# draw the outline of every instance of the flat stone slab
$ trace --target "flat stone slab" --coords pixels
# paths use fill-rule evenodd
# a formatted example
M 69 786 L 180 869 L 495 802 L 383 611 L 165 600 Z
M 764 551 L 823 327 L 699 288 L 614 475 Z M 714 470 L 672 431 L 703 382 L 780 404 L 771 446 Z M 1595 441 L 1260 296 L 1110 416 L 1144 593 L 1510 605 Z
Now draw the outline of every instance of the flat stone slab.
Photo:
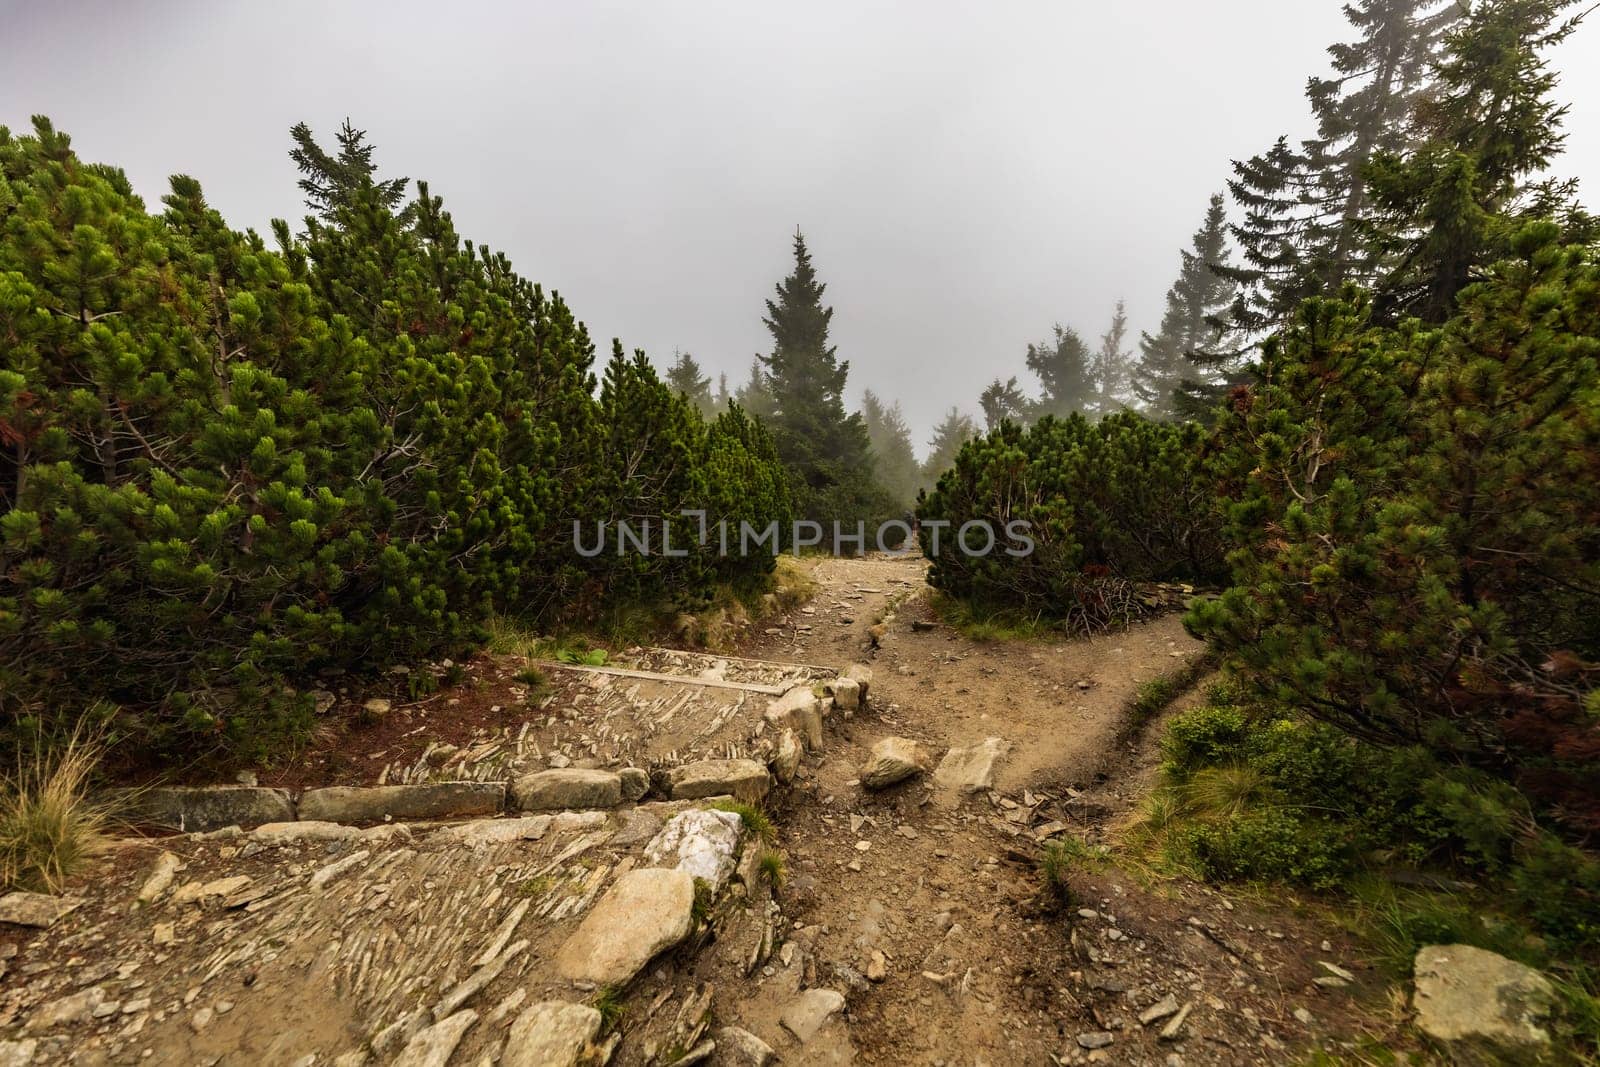
M 505 787 L 499 782 L 439 782 L 370 787 L 330 787 L 308 790 L 299 799 L 298 812 L 301 819 L 346 823 L 377 823 L 387 819 L 408 820 L 442 819 L 498 813 L 504 807 Z
M 880 740 L 873 745 L 869 759 L 862 768 L 859 776 L 862 786 L 869 789 L 882 789 L 896 784 L 923 772 L 929 761 L 923 746 L 914 740 L 902 737 L 889 737 Z
M 733 873 L 735 858 L 742 832 L 742 820 L 737 813 L 718 810 L 696 809 L 680 813 L 672 818 L 646 847 L 643 858 L 649 866 L 678 869 L 710 884 L 713 890 L 719 892 Z
M 996 764 L 1010 750 L 1010 744 L 1003 739 L 992 737 L 972 746 L 952 748 L 948 751 L 934 772 L 934 784 L 940 789 L 965 794 L 993 789 Z
M 507 843 L 522 840 L 539 841 L 549 829 L 554 816 L 546 814 L 498 819 L 482 819 L 440 829 L 429 836 L 429 840 L 456 843 L 471 846 L 483 846 Z
M 129 796 L 129 816 L 137 820 L 172 829 L 190 832 L 208 831 L 230 826 L 250 827 L 268 823 L 293 821 L 298 816 L 286 790 L 273 788 L 237 785 L 203 787 L 153 787 Z
M 814 988 L 802 993 L 785 1008 L 780 1017 L 781 1024 L 803 1043 L 810 1041 L 827 1022 L 845 1006 L 845 997 L 832 989 Z
M 392 1062 L 391 1067 L 445 1067 L 465 1033 L 477 1021 L 478 1013 L 471 1009 L 464 1009 L 421 1030 L 412 1037 L 398 1057 Z
M 40 928 L 47 928 L 82 904 L 82 899 L 59 897 L 22 891 L 15 891 L 0 897 L 0 923 Z
M 634 978 L 654 956 L 684 940 L 691 928 L 694 899 L 694 878 L 684 871 L 654 868 L 629 871 L 614 883 L 556 954 L 557 971 L 568 980 L 602 985 L 624 985 Z
M 590 1006 L 560 1001 L 544 1001 L 530 1006 L 519 1015 L 511 1027 L 505 1050 L 500 1060 L 500 1067 L 572 1067 L 582 1059 L 596 1036 L 602 1023 L 600 1012 Z
M 718 1030 L 715 1035 L 717 1057 L 712 1063 L 729 1067 L 768 1067 L 777 1062 L 776 1052 L 757 1036 L 739 1027 L 727 1026 Z
M 747 759 L 697 761 L 674 768 L 668 774 L 669 797 L 675 800 L 690 800 L 729 795 L 748 804 L 757 804 L 764 800 L 770 788 L 771 778 L 766 766 L 759 762 Z
M 1502 1046 L 1544 1045 L 1551 1039 L 1543 1024 L 1556 1000 L 1553 985 L 1541 972 L 1489 951 L 1466 945 L 1428 945 L 1417 952 L 1414 962 L 1415 994 L 1413 1000 L 1419 1029 L 1438 1040 L 1448 1042 L 1476 1040 Z
M 512 798 L 515 808 L 526 811 L 539 811 L 610 808 L 621 804 L 624 796 L 622 779 L 618 774 L 607 771 L 573 768 L 532 772 L 515 780 L 512 786 Z

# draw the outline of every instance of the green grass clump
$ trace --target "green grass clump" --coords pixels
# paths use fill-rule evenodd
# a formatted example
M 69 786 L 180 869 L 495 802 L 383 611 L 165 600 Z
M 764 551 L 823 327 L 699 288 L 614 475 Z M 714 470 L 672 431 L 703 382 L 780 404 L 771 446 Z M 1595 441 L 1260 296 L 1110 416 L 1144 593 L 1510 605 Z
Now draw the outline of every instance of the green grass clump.
M 776 828 L 770 817 L 761 807 L 734 800 L 722 800 L 709 805 L 712 809 L 733 813 L 739 816 L 745 829 L 767 845 L 775 843 L 777 836 Z
M 612 984 L 598 988 L 590 1005 L 601 1015 L 601 1024 L 600 1033 L 605 1034 L 611 1032 L 619 1025 L 626 1013 L 626 1006 L 621 988 Z
M 771 889 L 775 892 L 781 889 L 786 879 L 786 867 L 782 855 L 774 851 L 764 851 L 759 862 L 759 870 Z

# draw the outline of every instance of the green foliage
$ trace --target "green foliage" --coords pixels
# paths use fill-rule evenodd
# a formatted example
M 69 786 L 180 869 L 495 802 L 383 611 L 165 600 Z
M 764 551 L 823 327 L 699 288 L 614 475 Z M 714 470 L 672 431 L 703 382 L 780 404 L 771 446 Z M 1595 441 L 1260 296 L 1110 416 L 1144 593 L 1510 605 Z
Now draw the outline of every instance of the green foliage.
M 1093 357 L 1087 344 L 1074 328 L 1057 323 L 1053 328 L 1053 338 L 1028 345 L 1025 363 L 1039 380 L 1041 397 L 1029 407 L 1032 417 L 1052 416 L 1063 419 L 1074 413 L 1094 411 L 1095 390 Z
M 1245 812 L 1221 822 L 1192 822 L 1179 829 L 1177 840 L 1205 876 L 1219 880 L 1282 881 L 1324 889 L 1337 884 L 1347 871 L 1337 839 L 1327 834 L 1324 825 L 1279 808 L 1264 808 Z
M 605 666 L 609 656 L 608 650 L 600 648 L 594 648 L 584 652 L 562 647 L 556 653 L 556 658 L 559 662 L 594 667 Z
M 1239 297 L 1227 316 L 1229 326 L 1254 334 L 1283 326 L 1304 298 L 1337 290 L 1344 283 L 1370 284 L 1393 262 L 1367 232 L 1377 213 L 1369 185 L 1373 158 L 1414 149 L 1427 121 L 1417 121 L 1436 93 L 1435 63 L 1445 34 L 1466 7 L 1453 0 L 1357 0 L 1343 9 L 1358 37 L 1329 47 L 1333 77 L 1312 77 L 1306 91 L 1318 129 L 1315 135 L 1295 143 L 1281 136 L 1269 151 L 1234 163 L 1230 190 L 1242 214 L 1232 229 L 1243 261 L 1219 272 L 1242 286 Z
M 1600 858 L 1564 842 L 1537 823 L 1524 795 L 1492 775 L 1439 761 L 1422 748 L 1384 748 L 1358 742 L 1331 726 L 1296 716 L 1263 713 L 1241 706 L 1208 704 L 1173 718 L 1164 741 L 1163 787 L 1148 806 L 1141 829 L 1180 864 L 1217 880 L 1279 881 L 1325 889 L 1342 886 L 1361 891 L 1368 872 L 1412 867 L 1443 871 L 1494 885 L 1497 897 L 1557 950 L 1590 955 L 1600 949 Z M 1438 938 L 1477 926 L 1471 909 L 1428 897 L 1421 910 L 1402 907 L 1389 895 L 1375 903 L 1374 929 L 1399 945 L 1404 938 Z M 1481 931 L 1468 940 L 1488 946 Z M 1395 958 L 1414 946 L 1406 939 Z
M 1518 234 L 1530 220 L 1557 220 L 1563 225 L 1565 242 L 1593 241 L 1596 221 L 1575 204 L 1576 183 L 1543 177 L 1566 139 L 1562 129 L 1567 107 L 1550 98 L 1558 80 L 1544 53 L 1572 34 L 1581 16 L 1566 18 L 1576 0 L 1498 0 L 1465 8 L 1436 67 L 1437 85 L 1427 106 L 1427 140 L 1406 153 L 1391 145 L 1374 154 L 1367 169 L 1373 207 L 1364 246 L 1386 266 L 1373 287 L 1381 319 L 1410 313 L 1432 323 L 1442 322 L 1458 309 L 1457 298 L 1491 263 L 1514 255 Z
M 1142 609 L 1128 582 L 1149 579 L 1215 576 L 1221 563 L 1220 519 L 1206 481 L 1200 428 L 1156 423 L 1127 412 L 1091 423 L 1081 417 L 1046 418 L 1026 430 L 1010 423 L 968 443 L 919 509 L 924 550 L 933 561 L 929 582 L 943 592 L 978 606 L 1052 618 L 1083 618 L 1084 628 L 1125 620 Z M 996 548 L 987 556 L 968 555 L 952 547 L 965 523 L 985 520 L 996 535 Z M 1027 523 L 1032 552 L 1007 539 L 1010 523 Z M 941 522 L 939 551 L 934 553 L 932 524 Z
M 1223 425 L 1234 582 L 1218 600 L 1195 603 L 1189 624 L 1238 663 L 1258 698 L 1299 707 L 1352 736 L 1380 744 L 1423 746 L 1506 777 L 1580 828 L 1600 829 L 1600 759 L 1584 704 L 1599 673 L 1590 665 L 1600 654 L 1600 300 L 1600 275 L 1582 249 L 1560 247 L 1553 224 L 1532 224 L 1516 239 L 1517 258 L 1496 264 L 1485 281 L 1460 294 L 1461 313 L 1439 329 L 1373 326 L 1362 299 L 1306 302 L 1293 328 L 1265 348 L 1263 381 Z
M 722 800 L 711 805 L 712 809 L 733 813 L 738 815 L 745 830 L 756 836 L 764 844 L 773 844 L 777 838 L 776 828 L 770 817 L 761 807 L 736 800 Z
M 710 386 L 710 378 L 701 372 L 700 366 L 690 353 L 680 351 L 675 353 L 674 360 L 665 375 L 666 383 L 676 392 L 683 397 L 709 422 L 727 405 L 714 402 Z
M 626 1005 L 624 991 L 619 986 L 608 985 L 596 990 L 590 1005 L 599 1013 L 601 1020 L 600 1033 L 609 1034 L 620 1024 L 626 1013 Z
M 943 473 L 952 467 L 958 454 L 966 442 L 977 436 L 977 427 L 969 417 L 952 407 L 936 427 L 929 443 L 929 450 L 922 466 L 922 482 L 927 485 L 934 485 Z
M 709 561 L 703 548 L 687 558 L 582 557 L 572 547 L 575 522 L 655 520 L 713 497 L 750 515 L 788 497 L 783 475 L 762 435 L 726 413 L 710 426 L 636 361 L 615 358 L 597 401 L 589 335 L 560 300 L 515 274 L 506 258 L 460 238 L 442 204 L 422 183 L 408 202 L 403 179 L 377 179 L 370 144 L 347 126 L 334 153 L 320 149 L 304 126 L 293 132 L 311 214 L 300 236 L 275 223 L 278 251 L 225 225 L 191 177 L 173 177 L 162 215 L 148 213 L 119 170 L 80 162 L 64 136 L 40 118 L 31 137 L 0 136 L 0 336 L 6 339 L 0 374 L 0 709 L 8 735 L 25 726 L 61 732 L 97 699 L 119 706 L 118 736 L 158 750 L 255 756 L 307 737 L 314 717 L 300 680 L 321 667 L 372 669 L 458 651 L 484 637 L 483 622 L 498 610 L 535 622 L 596 611 L 617 594 L 695 601 L 718 576 L 768 573 L 771 559 Z M 650 441 L 649 463 L 636 463 L 639 441 Z

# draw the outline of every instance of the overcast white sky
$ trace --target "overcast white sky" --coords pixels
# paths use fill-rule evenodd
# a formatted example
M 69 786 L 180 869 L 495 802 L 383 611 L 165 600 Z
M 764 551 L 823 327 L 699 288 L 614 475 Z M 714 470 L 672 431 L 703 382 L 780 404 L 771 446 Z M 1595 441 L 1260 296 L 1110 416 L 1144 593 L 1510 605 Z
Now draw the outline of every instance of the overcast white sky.
M 1307 133 L 1304 79 L 1324 68 L 1324 46 L 1349 34 L 1336 0 L 1152 0 L 1113 3 L 655 2 L 380 3 L 32 2 L 0 1 L 0 123 L 26 130 L 30 113 L 48 113 L 86 158 L 119 164 L 152 205 L 172 172 L 192 173 L 232 224 L 263 229 L 271 217 L 301 218 L 287 129 L 301 119 L 328 135 L 346 115 L 372 134 L 385 172 L 428 179 L 467 236 L 508 252 L 522 273 L 562 292 L 605 351 L 613 335 L 665 362 L 678 347 L 739 382 L 754 352 L 767 349 L 762 302 L 790 265 L 790 233 L 802 226 L 835 309 L 834 338 L 851 367 L 851 395 L 866 386 L 903 403 L 921 449 L 937 416 L 953 403 L 975 414 L 977 393 L 994 375 L 1022 377 L 1024 347 L 1062 320 L 1094 340 L 1124 296 L 1136 329 L 1153 327 L 1183 246 L 1234 158 L 1262 150 L 1280 133 Z M 1600 22 L 1590 22 L 1556 54 L 1571 139 L 1559 172 L 1600 181 Z

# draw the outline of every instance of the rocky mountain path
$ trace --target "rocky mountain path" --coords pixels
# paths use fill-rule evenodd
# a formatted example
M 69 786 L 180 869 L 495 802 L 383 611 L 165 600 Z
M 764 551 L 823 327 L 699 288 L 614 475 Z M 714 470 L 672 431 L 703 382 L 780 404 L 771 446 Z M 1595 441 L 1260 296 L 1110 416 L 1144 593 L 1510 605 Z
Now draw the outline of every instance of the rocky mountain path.
M 1317 1035 L 1362 1030 L 1368 1021 L 1317 960 L 1336 963 L 1349 952 L 1338 931 L 1280 906 L 1260 906 L 1187 883 L 1144 884 L 1093 854 L 1069 867 L 1072 901 L 1057 900 L 1043 887 L 1036 862 L 1049 841 L 1100 842 L 1149 784 L 1153 741 L 1132 728 L 1130 706 L 1142 684 L 1188 668 L 1203 650 L 1173 613 L 1089 639 L 976 643 L 936 620 L 921 558 L 876 557 L 818 561 L 815 597 L 785 626 L 770 629 L 746 654 L 774 660 L 869 663 L 873 678 L 864 710 L 830 727 L 829 748 L 801 771 L 777 813 L 789 876 L 777 899 L 790 926 L 786 943 L 751 981 L 738 981 L 709 953 L 698 966 L 715 987 L 717 1016 L 769 1039 L 789 1064 L 992 1065 L 1097 1062 L 1162 1065 L 1287 1062 Z M 893 738 L 914 742 L 923 771 L 885 789 L 866 788 L 876 745 Z M 785 1013 L 811 987 L 839 992 L 845 1006 L 811 1034 L 787 1024 Z
M 362 681 L 327 680 L 325 742 L 257 785 L 158 788 L 139 795 L 149 823 L 185 832 L 127 836 L 61 899 L 0 897 L 0 1064 L 560 1067 L 809 1064 L 1025 1065 L 1099 1062 L 1160 1065 L 1294 1062 L 1306 1048 L 1392 1027 L 1376 980 L 1351 961 L 1356 952 L 1321 912 L 1282 901 L 1151 876 L 1101 847 L 1151 784 L 1161 723 L 1135 724 L 1131 704 L 1145 682 L 1191 670 L 1202 650 L 1170 613 L 1094 638 L 977 643 L 938 620 L 921 559 L 883 556 L 805 561 L 816 588 L 807 602 L 763 622 L 735 655 L 671 648 L 632 648 L 605 665 L 534 663 L 514 652 L 410 668 L 447 681 L 431 695 L 378 697 Z M 1044 885 L 1039 858 L 1054 846 L 1065 859 L 1062 894 Z

